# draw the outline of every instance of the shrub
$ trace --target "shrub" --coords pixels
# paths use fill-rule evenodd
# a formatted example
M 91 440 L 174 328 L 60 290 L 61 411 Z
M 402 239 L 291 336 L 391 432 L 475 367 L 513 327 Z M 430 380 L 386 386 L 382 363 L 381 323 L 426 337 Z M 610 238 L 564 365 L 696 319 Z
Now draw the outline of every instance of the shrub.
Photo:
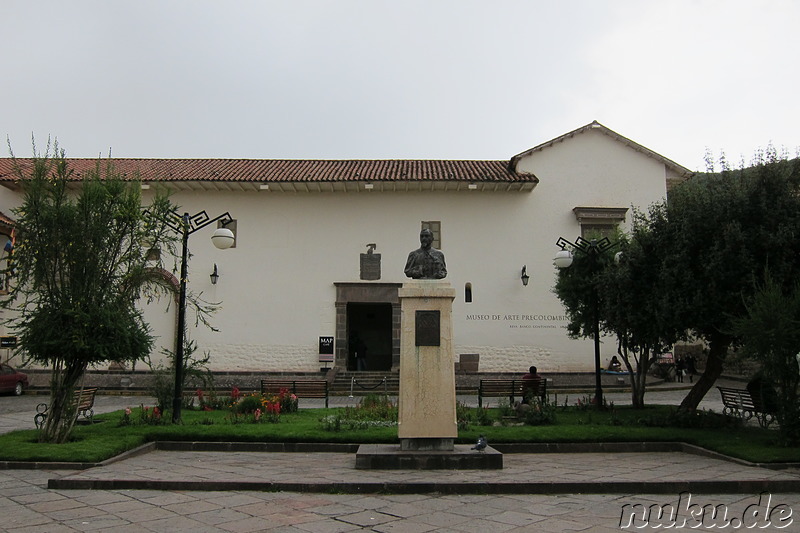
M 457 424 L 459 430 L 468 430 L 473 424 L 479 426 L 491 426 L 494 420 L 490 410 L 488 407 L 483 407 L 471 408 L 461 402 L 457 402 L 456 408 L 457 416 Z
M 397 407 L 386 395 L 372 394 L 364 397 L 356 407 L 346 407 L 339 413 L 320 418 L 321 427 L 327 431 L 339 431 L 343 429 L 351 430 L 356 429 L 365 429 L 373 427 L 389 427 L 397 424 Z
M 253 394 L 241 397 L 238 401 L 233 404 L 232 409 L 233 412 L 239 414 L 251 414 L 262 407 L 263 397 L 259 394 Z
M 555 423 L 556 419 L 556 410 L 555 405 L 551 404 L 547 398 L 543 400 L 539 398 L 533 398 L 529 404 L 520 404 L 520 417 L 525 424 L 534 426 L 543 425 L 547 425 Z
M 638 419 L 638 424 L 649 427 L 669 427 L 690 429 L 727 429 L 742 427 L 742 418 L 726 416 L 709 410 L 698 410 L 690 411 L 679 409 L 673 409 L 667 415 L 653 416 Z
M 133 410 L 129 407 L 125 408 L 118 424 L 118 426 L 146 425 L 163 425 L 167 422 L 163 416 L 163 411 L 157 406 L 151 407 L 140 404 L 138 417 L 134 417 Z
M 287 389 L 283 388 L 285 389 L 281 389 L 278 395 L 278 401 L 280 405 L 280 411 L 284 413 L 292 413 L 298 411 L 298 399 L 296 395 L 292 393 Z

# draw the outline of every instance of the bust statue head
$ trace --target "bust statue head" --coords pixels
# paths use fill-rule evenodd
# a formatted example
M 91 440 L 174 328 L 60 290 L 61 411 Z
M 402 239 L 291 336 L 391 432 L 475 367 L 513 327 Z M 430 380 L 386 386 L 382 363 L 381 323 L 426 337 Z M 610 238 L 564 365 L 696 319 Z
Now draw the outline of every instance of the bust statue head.
M 421 248 L 425 250 L 430 250 L 434 239 L 433 234 L 431 230 L 427 228 L 421 230 L 419 239 L 420 237 Z
M 407 263 L 404 271 L 407 277 L 414 279 L 442 279 L 446 277 L 447 273 L 445 263 L 444 254 L 440 251 L 432 248 L 433 238 L 433 234 L 430 229 L 424 228 L 420 233 L 420 248 L 411 252 L 408 257 Z

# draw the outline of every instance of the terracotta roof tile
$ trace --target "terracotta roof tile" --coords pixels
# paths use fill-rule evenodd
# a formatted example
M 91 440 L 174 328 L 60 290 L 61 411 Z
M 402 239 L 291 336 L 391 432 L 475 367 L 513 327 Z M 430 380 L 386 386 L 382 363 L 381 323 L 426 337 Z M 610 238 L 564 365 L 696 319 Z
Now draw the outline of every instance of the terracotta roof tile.
M 15 221 L 4 213 L 0 211 L 0 228 L 10 228 L 15 226 Z
M 112 159 L 118 171 L 132 179 L 137 176 L 143 181 L 158 182 L 179 182 L 183 181 L 277 183 L 282 182 L 415 181 L 460 181 L 464 182 L 535 183 L 539 181 L 533 174 L 518 174 L 511 169 L 508 161 L 440 160 L 290 160 L 272 159 L 268 160 L 248 159 L 126 159 Z M 68 160 L 77 180 L 88 170 L 92 170 L 99 160 L 71 158 Z M 0 157 L 0 182 L 13 182 L 17 179 L 13 169 L 13 159 Z M 19 158 L 16 162 L 24 168 L 30 166 L 32 160 Z

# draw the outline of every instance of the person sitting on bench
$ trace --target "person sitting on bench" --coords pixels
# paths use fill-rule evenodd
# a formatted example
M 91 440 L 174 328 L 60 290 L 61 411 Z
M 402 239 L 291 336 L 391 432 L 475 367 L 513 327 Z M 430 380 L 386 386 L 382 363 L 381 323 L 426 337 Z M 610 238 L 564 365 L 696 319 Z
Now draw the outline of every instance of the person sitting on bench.
M 522 403 L 529 403 L 530 399 L 539 395 L 540 384 L 542 378 L 537 372 L 537 366 L 531 366 L 528 373 L 524 374 L 522 377 L 522 397 L 523 395 Z

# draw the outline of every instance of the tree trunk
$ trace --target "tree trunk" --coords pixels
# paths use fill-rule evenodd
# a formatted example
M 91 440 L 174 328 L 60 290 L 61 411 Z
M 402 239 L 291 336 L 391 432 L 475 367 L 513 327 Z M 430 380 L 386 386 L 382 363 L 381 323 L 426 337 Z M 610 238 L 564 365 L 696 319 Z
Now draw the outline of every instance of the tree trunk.
M 654 358 L 649 350 L 644 350 L 637 364 L 636 372 L 632 372 L 632 405 L 634 409 L 640 409 L 645 407 L 645 403 L 644 399 L 646 390 L 647 381 L 647 377 Z
M 76 385 L 85 371 L 86 365 L 81 363 L 73 363 L 67 362 L 62 369 L 60 364 L 54 364 L 51 382 L 51 394 L 45 423 L 38 437 L 38 442 L 60 444 L 68 440 L 75 422 L 77 405 L 74 404 L 73 395 Z
M 708 357 L 704 371 L 687 395 L 680 404 L 679 410 L 683 410 L 694 411 L 707 393 L 713 386 L 722 373 L 723 365 L 731 339 L 723 335 L 716 335 L 710 339 Z
M 632 407 L 635 409 L 640 409 L 644 407 L 644 401 L 646 378 L 646 374 L 641 374 L 641 369 L 637 369 L 637 374 L 632 374 Z
M 646 386 L 646 380 L 647 374 L 650 364 L 649 350 L 644 350 L 639 358 L 633 357 L 635 364 L 635 369 L 632 364 L 630 354 L 625 346 L 621 342 L 618 346 L 618 354 L 622 358 L 626 368 L 630 374 L 631 393 L 632 405 L 634 409 L 639 409 L 644 407 L 644 398 Z

